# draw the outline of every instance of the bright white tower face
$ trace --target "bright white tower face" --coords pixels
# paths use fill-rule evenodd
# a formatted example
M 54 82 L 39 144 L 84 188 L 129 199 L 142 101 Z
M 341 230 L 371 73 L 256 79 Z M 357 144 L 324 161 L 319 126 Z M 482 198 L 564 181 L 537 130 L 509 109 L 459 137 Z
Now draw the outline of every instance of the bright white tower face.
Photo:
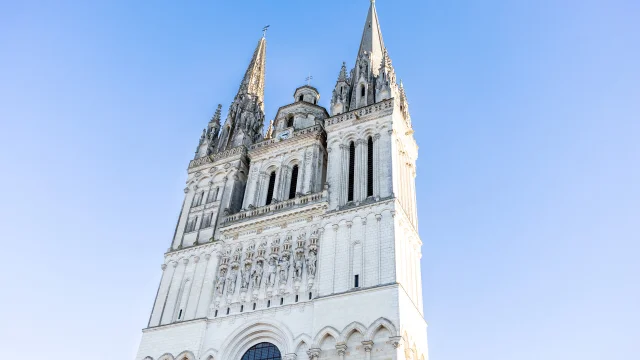
M 318 104 L 319 91 L 308 85 L 297 88 L 292 103 L 280 108 L 263 137 L 266 38 L 260 40 L 224 123 L 220 105 L 200 138 L 194 160 L 189 164 L 185 199 L 173 238 L 162 265 L 163 273 L 147 328 L 143 332 L 137 360 L 294 360 L 355 359 L 378 360 L 403 359 L 419 360 L 427 358 L 426 324 L 423 317 L 420 260 L 421 242 L 418 235 L 415 189 L 415 166 L 417 152 L 404 88 L 396 82 L 395 71 L 385 47 L 374 1 L 369 9 L 355 63 L 349 74 L 344 63 L 331 98 L 331 114 Z

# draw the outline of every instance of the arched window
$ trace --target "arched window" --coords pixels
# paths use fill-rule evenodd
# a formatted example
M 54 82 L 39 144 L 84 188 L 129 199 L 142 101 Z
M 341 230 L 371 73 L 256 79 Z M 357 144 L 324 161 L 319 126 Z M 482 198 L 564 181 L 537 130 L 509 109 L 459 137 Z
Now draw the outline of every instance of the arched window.
M 355 145 L 352 141 L 349 146 L 349 156 L 348 179 L 348 194 L 347 201 L 354 201 L 354 191 L 355 169 Z
M 294 117 L 293 115 L 289 115 L 287 119 L 287 121 L 286 126 L 289 127 L 293 127 L 294 121 Z
M 304 97 L 303 95 L 300 95 L 298 101 L 303 101 Z
M 298 165 L 294 165 L 292 171 L 290 187 L 289 192 L 289 199 L 294 199 L 297 191 L 298 171 Z
M 373 196 L 373 176 L 374 172 L 373 169 L 374 165 L 373 158 L 373 141 L 372 137 L 369 137 L 367 143 L 367 197 Z
M 365 87 L 364 83 L 362 86 L 361 84 L 361 96 L 364 97 L 366 93 Z
M 265 205 L 270 205 L 273 199 L 273 197 L 275 182 L 276 174 L 274 170 L 270 175 L 269 182 L 268 186 L 267 197 Z
M 274 345 L 270 343 L 263 342 L 256 345 L 252 347 L 242 356 L 241 360 L 281 360 L 281 354 L 278 348 Z

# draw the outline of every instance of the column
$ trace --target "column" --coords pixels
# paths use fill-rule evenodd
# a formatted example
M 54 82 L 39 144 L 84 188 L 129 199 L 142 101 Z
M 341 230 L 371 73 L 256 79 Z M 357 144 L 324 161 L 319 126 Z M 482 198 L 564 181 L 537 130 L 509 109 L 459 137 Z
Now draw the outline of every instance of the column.
M 180 294 L 180 289 L 183 283 L 184 277 L 189 259 L 183 259 L 183 265 L 179 276 L 174 276 L 174 279 L 167 297 L 167 301 L 162 318 L 161 325 L 172 323 L 174 320 L 176 305 L 179 300 L 178 298 Z
M 371 358 L 371 353 L 373 345 L 373 341 L 369 340 L 365 340 L 367 341 L 362 341 L 363 347 L 365 351 L 365 360 L 370 360 Z
M 185 197 L 180 215 L 172 244 L 172 249 L 177 249 L 181 245 L 186 223 L 188 219 L 189 213 L 193 199 L 197 191 L 197 187 L 194 187 L 194 190 L 190 192 L 188 187 L 184 189 Z
M 360 169 L 358 182 L 359 186 L 359 201 L 362 201 L 366 199 L 367 183 L 367 141 L 362 139 L 358 140 L 357 156 L 359 157 L 358 165 Z
M 382 163 L 380 160 L 380 150 L 379 152 L 380 144 L 380 134 L 376 134 L 373 138 L 373 149 L 374 147 L 373 153 L 374 157 L 373 166 L 373 185 L 374 189 L 373 193 L 376 198 L 381 196 L 380 187 L 381 177 L 384 176 L 382 169 Z
M 348 197 L 347 198 L 348 184 L 348 169 L 349 165 L 348 152 L 348 146 L 341 144 L 339 145 L 341 160 L 341 165 L 340 170 L 338 175 L 340 186 L 339 205 L 343 205 L 346 204 Z
M 211 301 L 211 297 L 213 290 L 213 279 L 215 275 L 215 261 L 211 261 L 211 254 L 205 254 L 204 257 L 205 258 L 204 265 L 204 274 L 201 287 L 200 288 L 198 300 L 196 304 L 196 311 L 194 317 L 197 318 L 202 318 L 207 316 L 208 310 L 209 305 Z
M 347 348 L 346 344 L 342 343 L 339 343 L 335 346 L 340 360 L 344 360 L 345 355 Z
M 167 303 L 173 287 L 174 287 L 174 280 L 176 269 L 178 265 L 178 262 L 174 261 L 171 264 L 173 269 L 172 271 L 171 280 L 169 281 L 167 291 L 163 294 L 162 299 L 163 297 L 162 306 L 162 310 L 161 310 L 157 325 L 161 325 L 166 323 L 168 322 L 164 320 L 165 316 L 165 312 L 167 305 Z
M 172 280 L 173 273 L 174 267 L 169 267 L 169 271 L 165 271 L 168 267 L 167 264 L 162 264 L 161 267 L 162 271 L 163 271 L 153 308 L 149 321 L 148 326 L 151 327 L 159 325 L 160 319 L 166 296 L 168 288 Z

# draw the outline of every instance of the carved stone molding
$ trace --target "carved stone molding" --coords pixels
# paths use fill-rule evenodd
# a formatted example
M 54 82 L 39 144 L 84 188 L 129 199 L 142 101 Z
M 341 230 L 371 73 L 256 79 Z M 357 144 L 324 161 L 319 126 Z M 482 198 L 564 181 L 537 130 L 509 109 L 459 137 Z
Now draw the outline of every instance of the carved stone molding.
M 347 345 L 344 343 L 339 343 L 335 346 L 338 353 L 338 355 L 343 356 L 345 355 L 347 349 Z
M 194 263 L 198 263 L 200 259 L 200 257 L 198 256 L 194 256 L 194 257 L 193 259 Z
M 167 264 L 162 264 L 161 267 L 162 271 L 165 271 L 167 267 Z
M 189 259 L 183 259 L 183 264 L 187 265 L 189 263 Z
M 307 351 L 307 354 L 309 358 L 309 360 L 316 360 L 319 358 L 321 351 L 319 348 L 312 348 Z
M 390 337 L 388 343 L 389 343 L 396 349 L 400 348 L 403 344 L 403 338 L 400 336 L 392 336 L 394 337 Z
M 371 352 L 374 342 L 370 340 L 364 340 L 366 341 L 362 341 L 362 342 L 365 352 Z

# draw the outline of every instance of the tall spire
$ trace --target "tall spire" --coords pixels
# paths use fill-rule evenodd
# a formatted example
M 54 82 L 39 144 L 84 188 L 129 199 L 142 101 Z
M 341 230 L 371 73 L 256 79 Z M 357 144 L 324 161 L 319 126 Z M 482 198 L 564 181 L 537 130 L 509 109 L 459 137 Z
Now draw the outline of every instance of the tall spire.
M 266 38 L 263 36 L 260 40 L 254 52 L 250 63 L 245 74 L 236 98 L 238 98 L 242 95 L 249 95 L 255 97 L 259 106 L 264 110 L 264 93 L 265 77 L 266 55 Z
M 364 28 L 358 55 L 358 59 L 365 52 L 370 54 L 371 61 L 375 66 L 374 70 L 377 74 L 377 67 L 382 60 L 385 48 L 379 21 L 375 4 L 375 0 L 371 0 L 371 2 Z
M 264 124 L 264 94 L 265 78 L 266 56 L 266 39 L 264 34 L 259 41 L 245 74 L 237 94 L 233 102 L 229 108 L 227 118 L 222 128 L 219 139 L 217 143 L 217 151 L 222 151 L 242 145 L 249 146 L 262 138 L 262 131 Z

